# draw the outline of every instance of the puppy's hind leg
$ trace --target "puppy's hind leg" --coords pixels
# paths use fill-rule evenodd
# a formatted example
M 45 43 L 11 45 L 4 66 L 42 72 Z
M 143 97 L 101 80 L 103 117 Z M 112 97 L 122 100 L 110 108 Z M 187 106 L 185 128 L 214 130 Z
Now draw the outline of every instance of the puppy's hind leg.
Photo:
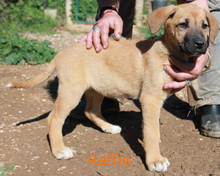
M 87 90 L 85 94 L 86 95 L 87 103 L 86 107 L 85 114 L 91 121 L 99 127 L 105 132 L 107 133 L 116 134 L 121 132 L 121 127 L 117 125 L 113 125 L 107 122 L 104 118 L 101 113 L 101 106 L 104 96 L 100 94 L 94 90 L 92 89 L 88 90 Z
M 52 152 L 54 156 L 58 159 L 68 159 L 73 157 L 73 153 L 72 150 L 64 145 L 62 135 L 62 131 L 63 125 L 67 116 L 69 115 L 70 111 L 76 107 L 79 102 L 82 95 L 84 91 L 83 87 L 81 86 L 70 87 L 70 85 L 65 85 L 61 84 L 63 85 L 59 85 L 58 94 L 58 96 L 55 102 L 53 109 L 49 115 L 47 119 L 49 130 L 49 135 Z

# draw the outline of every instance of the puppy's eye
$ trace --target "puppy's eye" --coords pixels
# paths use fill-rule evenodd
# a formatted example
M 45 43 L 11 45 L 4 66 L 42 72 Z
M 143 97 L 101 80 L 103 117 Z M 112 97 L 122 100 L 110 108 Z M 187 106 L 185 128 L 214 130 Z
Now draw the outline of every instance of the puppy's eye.
M 188 28 L 188 23 L 184 22 L 179 24 L 178 25 L 178 26 L 184 29 Z
M 202 28 L 203 30 L 207 29 L 208 25 L 208 24 L 203 23 Z

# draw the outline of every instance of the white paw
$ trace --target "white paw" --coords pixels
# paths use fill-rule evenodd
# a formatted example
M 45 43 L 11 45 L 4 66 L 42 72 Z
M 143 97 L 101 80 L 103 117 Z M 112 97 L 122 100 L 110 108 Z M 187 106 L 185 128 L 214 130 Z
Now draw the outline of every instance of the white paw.
M 111 131 L 112 134 L 116 134 L 120 133 L 122 129 L 121 128 L 120 126 L 116 125 L 114 125 L 112 129 L 112 133 Z
M 55 157 L 58 159 L 69 159 L 73 157 L 73 153 L 71 149 L 70 148 L 66 148 L 66 149 L 61 151 L 61 153 L 57 156 Z
M 5 86 L 10 88 L 11 86 L 12 88 L 12 83 L 10 83 Z
M 148 169 L 151 171 L 155 171 L 160 172 L 163 171 L 161 172 L 166 172 L 168 167 L 169 165 L 170 167 L 170 164 L 167 158 L 165 158 L 165 161 L 161 163 L 159 162 L 158 162 L 152 167 Z

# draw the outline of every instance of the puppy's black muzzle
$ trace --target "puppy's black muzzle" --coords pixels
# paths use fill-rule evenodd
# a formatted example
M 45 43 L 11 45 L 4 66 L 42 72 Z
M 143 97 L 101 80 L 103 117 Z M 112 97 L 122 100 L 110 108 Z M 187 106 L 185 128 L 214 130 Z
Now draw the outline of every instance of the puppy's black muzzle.
M 200 56 L 198 55 L 205 54 L 209 44 L 209 42 L 205 40 L 205 38 L 202 32 L 200 32 L 196 31 L 198 32 L 188 33 L 184 38 L 184 42 L 180 44 L 179 45 L 181 51 L 191 57 Z

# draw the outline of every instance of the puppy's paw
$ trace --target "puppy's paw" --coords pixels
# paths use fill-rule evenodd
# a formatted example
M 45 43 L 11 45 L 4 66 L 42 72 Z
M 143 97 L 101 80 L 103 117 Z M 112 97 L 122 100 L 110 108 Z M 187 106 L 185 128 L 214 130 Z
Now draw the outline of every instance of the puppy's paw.
M 115 134 L 116 134 L 120 133 L 122 129 L 121 128 L 120 126 L 116 125 L 115 124 L 112 128 L 112 132 L 110 133 Z
M 67 149 L 62 150 L 60 154 L 56 155 L 56 158 L 59 159 L 69 159 L 73 157 L 73 151 L 69 148 L 65 148 Z
M 11 88 L 13 84 L 11 83 L 10 83 L 5 86 L 6 87 Z
M 167 158 L 166 159 L 165 157 L 163 162 L 156 162 L 149 165 L 148 168 L 150 171 L 165 172 L 167 171 L 168 166 L 170 166 L 170 164 Z
M 122 129 L 121 128 L 120 126 L 116 125 L 107 125 L 109 126 L 102 127 L 102 130 L 106 133 L 116 134 L 120 133 Z

